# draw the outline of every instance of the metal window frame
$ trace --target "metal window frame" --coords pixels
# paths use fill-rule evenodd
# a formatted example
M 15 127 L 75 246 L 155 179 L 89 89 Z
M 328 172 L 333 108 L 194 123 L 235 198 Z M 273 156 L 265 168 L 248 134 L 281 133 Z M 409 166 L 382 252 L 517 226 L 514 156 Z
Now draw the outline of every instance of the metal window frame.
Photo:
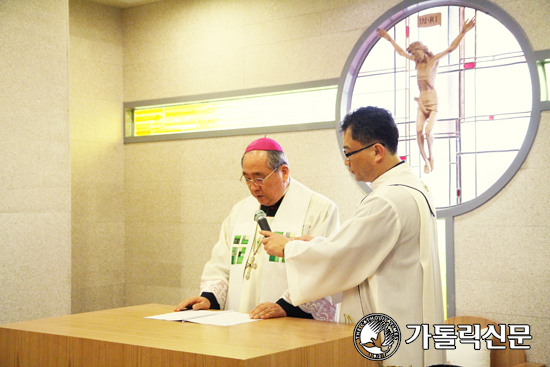
M 337 86 L 339 79 L 326 79 L 322 80 L 274 86 L 229 91 L 196 95 L 126 102 L 123 104 L 124 144 L 159 141 L 164 141 L 231 136 L 297 131 L 324 129 L 332 129 L 336 120 L 322 121 L 310 123 L 288 125 L 244 128 L 180 133 L 142 136 L 133 136 L 128 133 L 128 129 L 133 129 L 133 126 L 127 120 L 132 119 L 133 108 L 141 107 L 185 103 L 197 101 L 203 101 L 236 98 L 273 93 L 286 92 L 291 92 L 297 90 Z
M 543 65 L 549 63 L 550 63 L 550 49 L 546 49 L 548 50 L 543 50 L 535 51 L 534 54 L 537 65 L 539 64 Z M 538 71 L 544 73 L 544 75 L 540 75 L 539 82 L 540 84 L 540 79 L 543 78 L 545 79 L 546 86 L 548 90 L 548 98 L 550 99 L 550 75 L 546 75 L 543 69 Z M 540 103 L 541 110 L 546 111 L 550 110 L 550 100 L 542 101 Z

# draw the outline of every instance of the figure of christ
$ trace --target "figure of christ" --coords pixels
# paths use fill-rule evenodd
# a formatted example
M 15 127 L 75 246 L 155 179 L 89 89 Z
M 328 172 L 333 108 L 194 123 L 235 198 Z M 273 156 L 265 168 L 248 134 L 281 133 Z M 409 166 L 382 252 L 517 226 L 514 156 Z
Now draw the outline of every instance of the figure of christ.
M 417 82 L 420 93 L 419 97 L 414 99 L 418 104 L 416 123 L 417 140 L 420 153 L 425 163 L 424 172 L 429 173 L 434 169 L 433 140 L 434 140 L 432 131 L 437 120 L 438 104 L 438 100 L 437 93 L 435 89 L 435 80 L 440 59 L 455 50 L 459 45 L 466 33 L 472 29 L 475 25 L 475 17 L 470 20 L 465 21 L 459 34 L 452 42 L 448 48 L 442 52 L 434 55 L 422 42 L 417 41 L 410 44 L 406 52 L 396 43 L 386 31 L 382 29 L 378 29 L 378 36 L 389 41 L 399 55 L 415 62 L 417 73 Z M 428 154 L 426 154 L 425 145 L 425 141 L 428 149 Z

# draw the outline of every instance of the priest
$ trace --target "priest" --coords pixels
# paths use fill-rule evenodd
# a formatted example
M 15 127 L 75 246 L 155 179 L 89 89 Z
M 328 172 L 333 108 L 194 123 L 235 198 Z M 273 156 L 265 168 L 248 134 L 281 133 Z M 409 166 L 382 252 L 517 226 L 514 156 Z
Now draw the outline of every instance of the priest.
M 272 232 L 262 231 L 264 246 L 268 254 L 285 257 L 290 300 L 296 305 L 334 293 L 343 292 L 340 320 L 356 324 L 366 315 L 374 313 L 383 313 L 397 322 L 403 338 L 396 352 L 386 360 L 383 364 L 421 367 L 445 362 L 444 351 L 433 349 L 423 350 L 421 338 L 409 344 L 404 342 L 414 332 L 406 326 L 412 324 L 429 324 L 431 331 L 434 324 L 443 324 L 443 302 L 437 247 L 435 207 L 428 189 L 414 173 L 408 165 L 397 156 L 398 129 L 390 113 L 386 110 L 374 107 L 363 107 L 346 116 L 341 125 L 346 166 L 357 180 L 369 183 L 373 191 L 360 202 L 352 218 L 344 223 L 338 232 L 326 237 L 305 238 L 291 241 Z
M 200 295 L 185 300 L 176 307 L 176 311 L 191 307 L 195 309 L 230 309 L 247 313 L 255 311 L 251 318 L 267 318 L 288 316 L 329 321 L 335 321 L 337 316 L 335 302 L 331 297 L 309 300 L 303 304 L 294 306 L 289 302 L 285 269 L 286 263 L 283 257 L 267 255 L 261 244 L 260 228 L 254 217 L 260 210 L 264 212 L 271 229 L 287 237 L 297 237 L 306 235 L 319 236 L 329 236 L 339 228 L 339 218 L 337 206 L 327 198 L 311 190 L 290 177 L 290 170 L 287 158 L 281 146 L 274 140 L 264 137 L 249 144 L 241 160 L 242 170 L 241 180 L 247 185 L 251 195 L 235 205 L 222 226 L 217 244 L 213 248 L 211 258 L 206 264 L 201 278 Z

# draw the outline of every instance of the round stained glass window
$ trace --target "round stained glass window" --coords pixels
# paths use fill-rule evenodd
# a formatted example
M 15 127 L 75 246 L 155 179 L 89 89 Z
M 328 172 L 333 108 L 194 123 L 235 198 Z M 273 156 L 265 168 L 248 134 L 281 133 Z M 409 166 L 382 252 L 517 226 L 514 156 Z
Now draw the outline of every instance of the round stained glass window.
M 431 2 L 402 9 L 394 8 L 393 16 L 388 13 L 366 31 L 350 56 L 340 81 L 339 92 L 339 122 L 348 111 L 370 105 L 384 108 L 391 111 L 400 130 L 399 153 L 431 189 L 439 212 L 453 208 L 455 215 L 470 210 L 494 195 L 511 179 L 523 162 L 532 144 L 541 114 L 533 109 L 533 82 L 537 82 L 533 53 L 522 32 L 512 32 L 518 25 L 505 14 L 491 8 L 491 3 L 480 1 L 469 7 L 462 1 L 452 6 L 447 0 L 444 6 L 436 6 Z M 433 88 L 437 91 L 436 115 L 426 114 L 427 120 L 435 116 L 433 127 L 433 142 L 429 148 L 427 141 L 422 142 L 427 156 L 432 158 L 433 168 L 430 173 L 425 172 L 425 161 L 420 153 L 416 127 L 420 108 L 424 108 L 417 100 L 420 96 L 416 62 L 399 54 L 391 43 L 378 36 L 377 28 L 384 29 L 403 51 L 414 42 L 421 41 L 435 55 L 447 49 L 459 34 L 465 22 L 475 17 L 475 27 L 467 32 L 456 49 L 439 59 Z M 490 9 L 479 9 L 484 5 Z M 365 191 L 371 190 L 365 185 Z

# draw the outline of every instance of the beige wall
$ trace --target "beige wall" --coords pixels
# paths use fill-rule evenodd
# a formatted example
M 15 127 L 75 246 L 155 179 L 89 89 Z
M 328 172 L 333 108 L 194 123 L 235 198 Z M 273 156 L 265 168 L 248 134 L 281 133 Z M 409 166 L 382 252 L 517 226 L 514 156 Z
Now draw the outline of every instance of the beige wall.
M 456 308 L 458 315 L 482 315 L 504 323 L 527 323 L 531 325 L 532 349 L 527 352 L 529 361 L 543 362 L 550 366 L 550 349 L 546 340 L 550 335 L 550 226 L 547 219 L 550 215 L 550 208 L 547 204 L 550 196 L 550 169 L 547 164 L 550 157 L 550 112 L 543 112 L 538 132 L 533 146 L 524 164 L 509 184 L 496 196 L 480 208 L 456 218 L 455 231 Z M 550 2 L 544 0 L 528 1 L 502 0 L 495 2 L 500 6 L 520 24 L 535 51 L 550 48 Z
M 51 0 L 30 4 L 26 1 L 4 0 L 0 3 L 0 231 L 0 323 L 67 314 L 70 310 L 70 270 L 71 266 L 69 125 L 68 26 L 68 1 Z
M 257 1 L 165 1 L 161 3 L 125 10 L 124 15 L 125 44 L 124 89 L 125 101 L 170 97 L 276 85 L 339 77 L 350 52 L 365 28 L 398 2 L 376 1 L 281 1 L 268 3 Z M 239 161 L 244 145 L 258 136 L 244 136 L 125 146 L 127 201 L 127 304 L 157 301 L 173 303 L 198 291 L 200 273 L 218 233 L 220 224 L 234 202 L 247 193 L 236 180 L 239 174 Z M 549 114 L 545 112 L 533 151 L 517 176 L 500 194 L 483 207 L 457 218 L 455 227 L 456 243 L 456 313 L 490 316 L 500 322 L 532 323 L 533 349 L 528 352 L 530 360 L 549 363 L 550 354 L 545 346 L 550 330 L 549 304 L 550 294 L 550 258 L 547 243 L 550 229 L 545 220 L 550 210 L 540 198 L 550 191 L 548 167 Z M 333 129 L 307 132 L 271 134 L 287 151 L 295 177 L 335 201 L 341 209 L 343 219 L 349 218 L 362 193 L 344 169 Z M 546 21 L 550 15 L 550 5 L 546 0 L 533 1 L 502 1 L 498 2 L 524 29 L 535 50 L 550 47 L 550 28 Z
M 149 302 L 174 303 L 197 292 L 201 270 L 218 235 L 219 226 L 234 202 L 246 195 L 246 189 L 239 181 L 239 159 L 246 144 L 260 135 L 122 145 L 121 102 L 262 87 L 339 77 L 350 51 L 363 31 L 398 1 L 373 0 L 233 1 L 168 0 L 123 11 L 78 0 L 70 1 L 70 34 L 68 2 L 45 0 L 29 2 L 5 0 L 0 3 L 0 66 L 1 94 L 0 175 L 0 281 L 2 285 L 0 323 L 67 313 L 75 312 Z M 550 333 L 549 302 L 550 296 L 548 207 L 545 200 L 550 192 L 548 161 L 550 154 L 550 112 L 544 114 L 532 152 L 514 180 L 486 205 L 456 219 L 455 230 L 457 313 L 490 316 L 501 322 L 531 323 L 533 338 L 528 360 L 550 364 L 550 353 L 545 342 Z M 287 150 L 294 177 L 338 203 L 343 219 L 349 218 L 363 194 L 344 169 L 333 129 L 292 133 L 270 134 Z M 535 50 L 550 48 L 550 4 L 544 0 L 497 0 L 498 4 L 520 23 Z
M 122 95 L 123 45 L 122 10 L 85 1 L 70 1 L 70 97 L 72 192 L 72 313 L 124 306 L 125 293 L 124 282 L 125 247 L 124 242 L 124 165 L 123 136 L 121 118 Z
M 164 1 L 156 4 L 124 10 L 125 53 L 124 66 L 124 101 L 130 101 L 261 87 L 339 77 L 346 59 L 364 29 L 361 21 L 342 22 L 346 18 L 372 19 L 371 6 L 361 1 L 351 1 L 345 6 L 339 1 L 320 3 L 316 1 L 279 3 L 274 8 L 256 1 L 206 2 Z M 221 224 L 236 202 L 247 195 L 247 188 L 240 181 L 240 159 L 247 144 L 258 136 L 240 136 L 125 145 L 126 204 L 127 304 L 154 302 L 176 303 L 189 296 L 197 294 L 202 270 L 218 237 Z M 289 158 L 293 177 L 338 203 L 343 218 L 349 218 L 363 194 L 354 181 L 350 179 L 339 154 L 335 131 L 331 129 L 305 132 L 271 134 L 284 148 Z

